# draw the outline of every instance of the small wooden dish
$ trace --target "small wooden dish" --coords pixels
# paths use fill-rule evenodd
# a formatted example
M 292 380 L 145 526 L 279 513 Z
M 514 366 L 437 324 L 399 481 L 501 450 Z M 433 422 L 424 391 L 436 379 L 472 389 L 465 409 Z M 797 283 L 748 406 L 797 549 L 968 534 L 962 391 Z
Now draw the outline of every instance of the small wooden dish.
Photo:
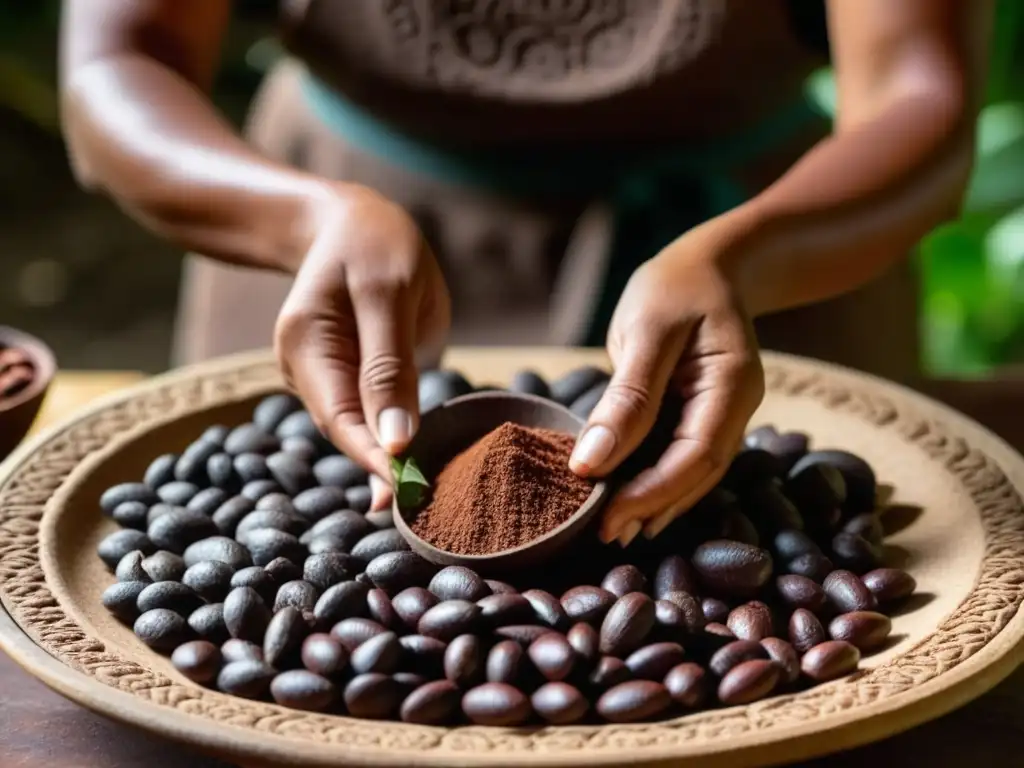
M 37 338 L 13 328 L 0 326 L 0 350 L 7 348 L 18 348 L 27 354 L 34 369 L 34 378 L 22 391 L 12 398 L 5 400 L 0 399 L 0 461 L 5 458 L 27 434 L 36 417 L 57 369 L 56 361 L 51 349 Z
M 551 429 L 577 435 L 585 422 L 567 409 L 553 402 L 530 395 L 500 391 L 486 391 L 458 397 L 423 414 L 418 432 L 402 457 L 413 457 L 426 478 L 431 482 L 451 459 L 493 430 L 508 422 L 524 426 Z M 412 549 L 425 559 L 442 566 L 463 565 L 485 575 L 508 573 L 548 560 L 582 532 L 601 509 L 608 496 L 607 483 L 597 482 L 586 502 L 564 523 L 535 540 L 519 547 L 487 555 L 461 555 L 439 549 L 418 536 L 409 526 L 419 510 L 399 509 L 397 496 L 393 504 L 395 525 Z

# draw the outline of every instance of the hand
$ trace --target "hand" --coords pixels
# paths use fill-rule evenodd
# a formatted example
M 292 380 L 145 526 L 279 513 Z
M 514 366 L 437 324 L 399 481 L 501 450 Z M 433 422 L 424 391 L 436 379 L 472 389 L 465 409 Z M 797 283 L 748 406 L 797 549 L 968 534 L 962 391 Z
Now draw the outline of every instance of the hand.
M 275 350 L 287 383 L 301 396 L 318 428 L 341 450 L 372 473 L 373 509 L 379 509 L 391 502 L 389 457 L 403 450 L 419 427 L 416 349 L 440 350 L 450 323 L 449 295 L 437 262 L 414 222 L 402 209 L 371 190 L 348 186 L 333 191 L 326 199 L 313 201 L 315 222 L 320 222 L 279 316 L 275 332 Z
M 608 387 L 592 414 L 570 459 L 571 469 L 583 476 L 604 476 L 617 467 L 645 438 L 653 426 L 666 391 L 682 396 L 682 415 L 668 448 L 657 462 L 624 485 L 608 505 L 599 532 L 605 543 L 617 538 L 624 546 L 642 530 L 651 539 L 704 495 L 720 480 L 742 440 L 745 428 L 764 395 L 763 373 L 753 329 L 715 252 L 720 241 L 711 222 L 687 234 L 635 271 L 620 299 L 610 325 L 606 346 L 615 370 Z

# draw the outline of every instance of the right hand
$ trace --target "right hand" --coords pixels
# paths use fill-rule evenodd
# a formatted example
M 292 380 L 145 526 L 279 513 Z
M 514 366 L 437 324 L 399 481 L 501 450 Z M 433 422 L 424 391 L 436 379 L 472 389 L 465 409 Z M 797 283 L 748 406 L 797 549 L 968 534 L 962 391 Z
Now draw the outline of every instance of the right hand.
M 275 352 L 287 383 L 302 399 L 319 429 L 334 445 L 384 482 L 374 482 L 373 509 L 381 509 L 391 502 L 389 457 L 403 451 L 419 426 L 417 350 L 441 351 L 450 323 L 450 300 L 441 270 L 417 226 L 404 210 L 372 190 L 347 185 L 315 205 L 316 232 L 280 313 L 275 330 Z

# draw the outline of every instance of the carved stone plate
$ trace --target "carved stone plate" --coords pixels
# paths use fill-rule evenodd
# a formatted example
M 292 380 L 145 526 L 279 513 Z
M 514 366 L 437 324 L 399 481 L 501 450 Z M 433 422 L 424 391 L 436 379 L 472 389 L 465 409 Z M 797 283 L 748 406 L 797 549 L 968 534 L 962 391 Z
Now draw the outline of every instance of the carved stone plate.
M 0 635 L 0 646 L 25 668 L 64 695 L 110 717 L 249 765 L 534 766 L 637 764 L 641 765 L 757 766 L 802 759 L 878 739 L 947 712 L 991 688 L 1018 664 L 1024 619 L 1018 610 L 1024 597 L 1024 460 L 1002 441 L 961 415 L 894 385 L 827 365 L 766 353 L 767 397 L 753 424 L 769 423 L 810 432 L 816 447 L 845 447 L 866 457 L 895 494 L 886 524 L 895 530 L 889 553 L 916 577 L 922 597 L 894 621 L 894 643 L 851 677 L 796 694 L 778 696 L 752 705 L 714 710 L 654 724 L 525 729 L 419 727 L 305 713 L 229 697 L 191 684 L 104 612 L 99 595 L 110 579 L 95 554 L 95 545 L 113 524 L 98 511 L 97 496 L 110 484 L 139 477 L 149 460 L 164 451 L 182 448 L 210 422 L 241 422 L 257 396 L 280 384 L 269 354 L 234 357 L 156 378 L 89 408 L 20 449 L 0 470 Z M 506 380 L 517 367 L 531 366 L 550 376 L 596 358 L 586 353 L 461 350 L 447 361 L 481 383 Z

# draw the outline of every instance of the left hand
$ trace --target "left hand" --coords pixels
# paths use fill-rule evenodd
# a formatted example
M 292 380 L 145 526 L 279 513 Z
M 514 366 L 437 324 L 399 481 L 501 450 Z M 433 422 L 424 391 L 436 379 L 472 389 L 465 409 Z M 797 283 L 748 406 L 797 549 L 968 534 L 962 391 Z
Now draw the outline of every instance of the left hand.
M 620 489 L 605 512 L 599 535 L 607 543 L 617 538 L 624 546 L 642 530 L 651 539 L 708 492 L 723 475 L 742 440 L 747 424 L 763 397 L 764 378 L 753 328 L 730 278 L 715 252 L 721 248 L 714 221 L 689 232 L 639 268 L 632 276 L 614 312 L 607 339 L 607 349 L 615 372 L 603 397 L 593 411 L 569 462 L 577 475 L 598 477 L 607 475 L 628 457 L 651 431 L 666 392 L 673 391 L 683 399 L 682 417 L 672 434 L 672 442 L 654 466 L 644 470 Z

